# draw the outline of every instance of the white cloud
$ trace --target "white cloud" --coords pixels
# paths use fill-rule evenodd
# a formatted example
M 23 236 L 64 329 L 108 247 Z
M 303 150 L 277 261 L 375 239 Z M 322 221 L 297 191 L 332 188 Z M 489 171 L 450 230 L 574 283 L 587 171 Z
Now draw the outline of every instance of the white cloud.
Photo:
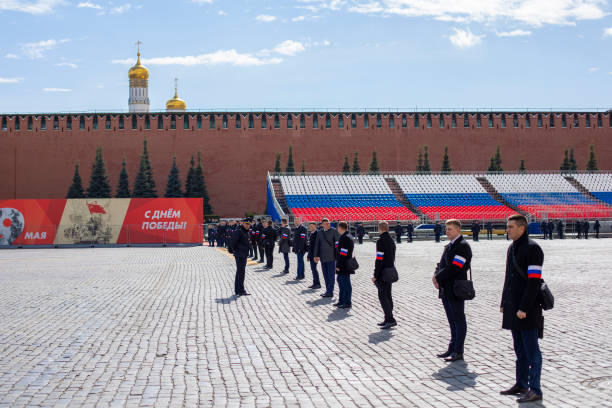
M 0 0 L 0 10 L 15 11 L 23 12 L 31 14 L 46 14 L 52 12 L 56 6 L 66 4 L 65 0 L 44 0 L 32 1 L 10 0 Z
M 560 25 L 574 25 L 576 21 L 585 20 L 601 19 L 608 14 L 603 8 L 606 3 L 602 0 L 489 0 L 456 0 L 452 1 L 444 0 L 352 0 L 347 11 L 365 14 L 397 15 L 408 17 L 428 17 L 443 21 L 464 22 L 475 22 L 516 21 L 536 27 L 547 24 Z
M 604 34 L 603 32 L 604 37 L 608 37 L 612 36 L 612 27 L 611 27 L 604 29 Z
M 193 3 L 200 4 L 212 4 L 214 0 L 192 0 Z
M 6 78 L 0 77 L 0 84 L 5 83 L 18 83 L 22 81 L 23 79 L 24 78 L 18 77 L 10 78 Z
M 219 10 L 218 15 L 223 16 L 227 16 L 228 14 L 227 12 L 223 10 Z
M 325 9 L 336 11 L 341 9 L 341 7 L 347 3 L 347 0 L 298 0 L 299 3 L 307 3 L 307 5 L 296 6 L 297 8 L 304 9 L 308 10 L 315 13 Z
M 62 67 L 67 67 L 74 68 L 74 69 L 78 68 L 78 65 L 73 63 L 65 62 L 61 62 L 63 63 L 58 63 L 54 64 L 55 66 Z
M 102 9 L 102 6 L 86 1 L 87 2 L 82 2 L 77 5 L 77 8 L 90 8 L 100 10 Z
M 10 53 L 9 53 L 5 55 L 5 58 L 8 59 L 20 59 L 20 57 L 18 55 Z
M 298 16 L 291 19 L 292 22 L 297 22 L 305 20 L 305 16 L 301 15 L 302 16 Z
M 43 88 L 43 91 L 46 92 L 70 92 L 71 90 L 72 89 L 64 88 Z
M 515 29 L 517 30 L 502 32 L 496 32 L 497 36 L 502 37 L 509 37 L 524 36 L 528 36 L 532 34 L 532 33 L 533 32 L 520 29 Z
M 593 73 L 599 70 L 601 68 L 597 67 L 590 67 L 588 70 L 589 73 Z
M 287 55 L 292 56 L 296 54 L 305 50 L 305 48 L 303 44 L 297 41 L 290 40 L 286 40 L 276 46 L 272 51 L 283 55 Z
M 111 11 L 112 14 L 122 14 L 129 11 L 132 7 L 130 3 L 125 3 L 125 4 L 112 8 Z
M 485 35 L 477 35 L 472 33 L 469 28 L 465 30 L 461 29 L 454 28 L 455 34 L 449 36 L 450 42 L 455 46 L 459 48 L 468 48 L 476 45 L 480 43 L 483 36 Z
M 62 39 L 60 40 L 50 39 L 48 40 L 44 40 L 37 42 L 27 43 L 21 44 L 21 50 L 23 54 L 27 57 L 31 59 L 38 59 L 44 57 L 44 52 L 56 48 L 60 44 L 65 43 L 71 41 L 68 39 Z
M 255 17 L 256 20 L 262 22 L 271 22 L 276 20 L 278 18 L 275 16 L 262 14 Z
M 193 56 L 163 57 L 143 59 L 143 64 L 152 65 L 181 65 L 186 66 L 209 65 L 224 65 L 224 64 L 236 66 L 258 66 L 272 64 L 277 64 L 283 61 L 281 58 L 264 58 L 248 53 L 240 53 L 233 49 L 229 50 L 219 50 L 215 52 Z M 120 60 L 113 60 L 112 63 L 130 65 L 134 63 L 134 59 L 129 59 Z

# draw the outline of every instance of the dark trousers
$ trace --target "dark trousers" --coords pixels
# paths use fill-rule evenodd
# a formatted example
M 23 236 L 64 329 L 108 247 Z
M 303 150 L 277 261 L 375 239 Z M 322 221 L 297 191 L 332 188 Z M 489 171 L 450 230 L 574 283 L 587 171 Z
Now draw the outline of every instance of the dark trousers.
M 289 271 L 290 264 L 289 259 L 289 254 L 285 252 L 283 252 L 283 256 L 285 265 L 284 267 L 284 271 L 287 272 Z
M 263 262 L 264 260 L 265 262 L 265 249 L 263 243 L 261 243 L 258 245 L 259 251 L 259 260 Z
M 589 233 L 590 232 L 586 231 L 584 233 L 584 238 L 587 239 L 588 239 Z
M 392 282 L 382 282 L 376 281 L 376 286 L 378 290 L 378 295 L 380 303 L 384 313 L 384 321 L 392 323 L 396 321 L 395 320 L 393 314 L 392 286 Z
M 553 231 L 549 231 L 548 236 L 549 234 L 549 240 L 553 240 Z
M 335 280 L 334 278 L 335 274 L 335 261 L 330 261 L 321 263 L 322 267 L 322 272 L 325 283 L 326 290 L 325 294 L 333 294 L 334 290 Z
M 315 259 L 309 259 L 311 269 L 313 277 L 313 285 L 320 285 L 319 273 L 318 272 L 317 267 L 317 263 L 313 260 Z
M 435 234 L 435 242 L 440 242 L 440 234 Z
M 490 241 L 491 240 L 493 239 L 493 235 L 492 230 L 487 230 L 487 237 Z
M 597 238 L 599 238 L 599 229 L 596 229 L 595 232 L 596 235 L 594 236 Z
M 247 260 L 246 256 L 245 258 L 235 257 L 236 265 L 235 288 L 235 294 L 240 294 L 245 293 L 244 283 L 245 277 L 245 269 Z
M 358 242 L 359 244 L 363 244 L 363 237 L 362 235 L 358 235 Z
M 396 234 L 396 241 L 397 243 L 401 243 L 401 234 Z
M 305 276 L 305 270 L 304 259 L 305 253 L 300 251 L 296 253 L 297 261 L 297 277 L 300 278 L 304 278 Z
M 531 329 L 527 330 L 512 330 L 514 349 L 516 356 L 516 384 L 523 388 L 532 390 L 535 394 L 542 395 L 540 382 L 542 363 L 542 358 L 538 342 L 538 329 Z
M 274 246 L 272 245 L 268 245 L 270 246 L 265 246 L 265 254 L 267 263 L 266 264 L 267 267 L 272 268 L 273 266 L 273 254 Z
M 409 243 L 413 242 L 413 236 L 412 232 L 409 232 L 408 235 L 408 242 L 411 242 Z
M 210 238 L 208 241 L 210 247 L 214 247 L 215 245 L 214 246 L 215 241 L 214 238 Z
M 479 241 L 479 232 L 474 232 L 473 235 L 473 240 L 475 241 Z
M 253 257 L 253 249 L 254 249 L 252 244 L 250 244 L 249 247 L 249 257 Z
M 223 238 L 219 237 L 215 239 L 217 240 L 217 246 L 219 247 L 223 247 L 224 245 L 223 246 L 224 241 Z
M 339 291 L 339 297 L 338 302 L 343 305 L 351 305 L 352 291 L 352 287 L 350 279 L 350 274 L 338 274 L 337 279 Z
M 442 300 L 443 304 L 449 324 L 451 333 L 451 339 L 449 345 L 449 350 L 454 353 L 460 354 L 464 352 L 464 344 L 467 331 L 467 324 L 464 309 L 464 300 L 456 300 L 443 297 Z

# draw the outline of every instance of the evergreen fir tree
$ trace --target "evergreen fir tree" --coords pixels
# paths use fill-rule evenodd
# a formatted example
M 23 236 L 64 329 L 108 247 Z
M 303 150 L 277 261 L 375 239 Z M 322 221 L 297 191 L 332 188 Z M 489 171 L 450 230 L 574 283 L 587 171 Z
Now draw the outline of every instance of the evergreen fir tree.
M 589 159 L 587 163 L 586 170 L 589 171 L 596 171 L 598 170 L 597 163 L 594 151 L 594 145 L 590 145 L 590 150 Z
M 570 164 L 569 162 L 568 151 L 569 150 L 565 149 L 564 153 L 564 157 L 561 167 L 560 165 L 560 170 L 563 172 L 569 170 Z
M 422 173 L 423 169 L 423 155 L 421 147 L 419 147 L 418 150 L 418 156 L 416 169 L 417 173 Z
M 282 172 L 281 165 L 280 166 L 281 154 L 277 152 L 276 157 L 274 169 L 274 173 L 279 174 Z
M 83 189 L 82 182 L 79 172 L 79 165 L 80 164 L 76 163 L 72 183 L 68 190 L 66 198 L 84 198 L 85 196 Z
M 122 168 L 119 177 L 118 185 L 116 194 L 115 198 L 131 198 L 131 193 L 129 188 L 129 184 L 128 175 L 126 168 L 126 162 L 124 157 L 122 163 Z
M 105 165 L 102 154 L 102 148 L 99 146 L 96 150 L 96 154 L 92 170 L 89 186 L 87 192 L 87 196 L 93 198 L 111 198 L 111 190 L 106 172 Z
M 451 170 L 450 162 L 448 154 L 448 148 L 446 145 L 445 148 L 442 164 L 441 172 L 446 174 L 451 173 L 452 169 Z
M 372 156 L 372 160 L 369 169 L 369 174 L 379 174 L 379 168 L 377 158 L 377 154 L 376 150 L 374 150 Z
M 428 146 L 424 146 L 424 153 L 423 166 L 422 170 L 423 172 L 428 174 L 431 172 L 431 168 L 429 160 L 428 150 Z
M 576 161 L 574 157 L 574 149 L 572 148 L 570 148 L 569 165 L 569 170 L 574 171 L 578 170 L 577 169 L 577 165 Z
M 179 176 L 179 170 L 176 163 L 176 155 L 173 158 L 173 163 L 171 169 L 169 173 L 167 185 L 166 190 L 164 197 L 170 198 L 174 198 L 183 197 L 181 182 Z
M 345 155 L 345 158 L 344 163 L 342 169 L 342 173 L 345 174 L 349 174 L 351 171 L 347 155 Z
M 186 177 L 185 188 L 184 196 L 187 197 L 192 197 L 193 187 L 193 174 L 195 170 L 195 163 L 193 155 L 191 157 L 190 163 L 190 167 L 189 169 Z
M 520 161 L 519 171 L 520 173 L 524 173 L 526 171 L 525 162 L 522 158 Z
M 289 146 L 289 154 L 286 169 L 286 173 L 291 173 L 291 174 L 295 173 L 294 163 L 292 153 L 292 146 Z
M 500 147 L 498 144 L 495 156 L 495 161 L 496 171 L 501 172 L 503 172 L 503 169 L 501 165 L 502 164 L 502 160 L 500 151 Z
M 493 155 L 490 159 L 490 163 L 487 172 L 492 173 L 496 172 L 497 171 L 496 168 L 495 158 Z
M 201 162 L 201 155 L 198 151 L 198 156 L 197 165 L 193 172 L 192 188 L 191 197 L 199 197 L 203 198 L 203 205 L 204 215 L 208 215 L 212 214 L 213 210 L 210 204 L 210 200 L 207 191 L 205 180 L 203 173 L 203 168 Z
M 137 198 L 153 198 L 157 197 L 157 194 L 153 177 L 152 169 L 149 158 L 146 138 L 143 143 L 143 151 L 140 162 L 139 170 L 136 177 L 133 192 L 133 196 Z
M 353 164 L 352 169 L 352 173 L 354 174 L 358 174 L 361 172 L 358 157 L 358 152 L 355 152 Z

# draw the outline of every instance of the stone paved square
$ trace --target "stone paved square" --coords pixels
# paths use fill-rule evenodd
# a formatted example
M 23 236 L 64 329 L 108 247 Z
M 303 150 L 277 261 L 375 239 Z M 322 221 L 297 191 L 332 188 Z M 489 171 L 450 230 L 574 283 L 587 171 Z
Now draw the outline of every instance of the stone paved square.
M 332 308 L 333 299 L 324 299 L 307 287 L 311 282 L 308 266 L 306 281 L 294 281 L 296 260 L 292 257 L 291 274 L 282 276 L 282 259 L 276 254 L 274 271 L 264 271 L 258 266 L 247 266 L 246 288 L 253 296 L 233 298 L 234 261 L 226 254 L 209 247 L 163 248 L 31 249 L 0 250 L 0 406 L 187 406 L 422 407 L 485 407 L 516 406 L 514 398 L 499 396 L 499 390 L 514 384 L 514 361 L 510 333 L 501 329 L 500 301 L 507 241 L 472 242 L 474 275 L 477 297 L 466 305 L 468 328 L 465 363 L 446 364 L 434 355 L 446 349 L 449 335 L 444 311 L 429 278 L 444 246 L 431 242 L 401 243 L 396 256 L 401 279 L 393 288 L 397 328 L 387 332 L 376 329 L 382 315 L 375 289 L 370 280 L 375 250 L 373 242 L 355 248 L 361 267 L 353 279 L 353 308 L 349 311 Z M 612 240 L 539 241 L 545 251 L 544 276 L 556 296 L 555 309 L 546 313 L 546 337 L 540 342 L 544 358 L 542 380 L 545 407 L 612 407 L 612 287 L 610 279 L 612 260 Z

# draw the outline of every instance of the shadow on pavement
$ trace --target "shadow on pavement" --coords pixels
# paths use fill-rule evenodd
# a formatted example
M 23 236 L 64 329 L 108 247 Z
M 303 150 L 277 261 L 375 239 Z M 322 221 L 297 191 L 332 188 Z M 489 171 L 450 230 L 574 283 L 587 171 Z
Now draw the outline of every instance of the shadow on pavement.
M 394 335 L 392 330 L 381 330 L 371 333 L 369 336 L 369 343 L 374 344 L 376 344 L 390 340 L 393 336 Z
M 217 303 L 224 304 L 228 304 L 238 299 L 238 296 L 236 295 L 232 295 L 226 298 L 219 298 L 215 299 L 216 304 Z
M 468 364 L 464 361 L 455 361 L 457 362 L 449 363 L 436 372 L 432 374 L 433 378 L 440 380 L 448 384 L 447 389 L 451 391 L 459 390 L 463 390 L 469 387 L 474 387 L 476 384 L 476 378 L 478 374 L 469 370 Z

